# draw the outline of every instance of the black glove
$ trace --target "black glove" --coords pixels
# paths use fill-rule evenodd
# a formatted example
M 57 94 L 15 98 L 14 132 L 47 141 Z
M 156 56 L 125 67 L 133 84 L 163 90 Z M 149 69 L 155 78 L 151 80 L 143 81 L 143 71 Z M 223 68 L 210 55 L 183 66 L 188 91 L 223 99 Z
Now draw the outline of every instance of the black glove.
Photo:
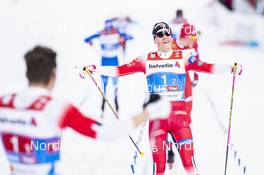
M 171 111 L 171 103 L 165 98 L 164 98 L 157 94 L 150 94 L 147 100 L 144 104 L 143 107 L 144 109 L 149 115 L 150 120 L 163 119 L 168 117 Z
M 161 96 L 158 94 L 149 94 L 143 105 L 143 109 L 144 109 L 150 104 L 156 102 L 161 99 Z

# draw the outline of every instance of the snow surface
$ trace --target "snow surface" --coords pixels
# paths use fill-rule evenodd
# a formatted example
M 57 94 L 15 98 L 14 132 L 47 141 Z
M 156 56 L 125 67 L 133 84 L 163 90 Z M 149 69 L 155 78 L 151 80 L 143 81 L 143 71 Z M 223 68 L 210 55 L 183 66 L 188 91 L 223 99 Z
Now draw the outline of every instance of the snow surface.
M 203 0 L 198 1 L 192 0 L 183 1 L 177 0 L 157 1 L 125 1 L 119 0 L 107 1 L 99 0 L 95 1 L 75 0 L 1 0 L 0 5 L 0 19 L 1 23 L 0 32 L 0 83 L 0 94 L 26 89 L 25 66 L 23 60 L 23 54 L 30 48 L 37 44 L 47 45 L 55 49 L 58 53 L 58 79 L 54 92 L 54 96 L 67 100 L 78 105 L 83 98 L 87 97 L 86 103 L 80 107 L 84 113 L 98 119 L 100 115 L 101 96 L 90 79 L 86 81 L 79 78 L 74 67 L 77 65 L 100 64 L 99 49 L 90 47 L 83 43 L 83 38 L 102 28 L 104 19 L 118 15 L 129 15 L 138 22 L 130 28 L 136 39 L 129 43 L 126 62 L 147 52 L 155 50 L 151 34 L 153 23 L 160 21 L 171 21 L 177 8 L 182 8 L 190 22 L 194 23 L 202 33 L 200 40 L 200 56 L 202 60 L 216 63 L 231 64 L 236 61 L 243 65 L 244 71 L 242 77 L 237 77 L 234 101 L 232 132 L 233 147 L 230 153 L 229 170 L 230 175 L 241 175 L 242 169 L 237 167 L 237 161 L 233 157 L 233 152 L 237 150 L 243 166 L 247 165 L 247 174 L 256 175 L 262 175 L 262 164 L 264 160 L 264 144 L 263 137 L 264 129 L 263 124 L 262 103 L 264 85 L 262 75 L 264 75 L 263 45 L 259 48 L 219 46 L 218 42 L 224 39 L 233 37 L 233 32 L 237 30 L 234 26 L 239 26 L 238 19 L 248 19 L 254 27 L 253 31 L 261 44 L 264 40 L 263 20 L 256 16 L 248 16 L 230 13 L 224 10 L 219 4 Z M 194 90 L 194 107 L 192 117 L 192 125 L 195 142 L 195 151 L 198 168 L 202 175 L 223 174 L 227 136 L 222 131 L 218 121 L 223 122 L 226 128 L 228 122 L 230 103 L 232 76 L 228 74 L 222 75 L 210 75 L 200 74 L 199 84 Z M 66 175 L 122 175 L 131 174 L 130 165 L 133 161 L 134 149 L 128 138 L 124 138 L 112 143 L 98 143 L 84 137 L 68 129 L 63 136 L 62 161 L 61 171 Z M 120 118 L 130 117 L 139 112 L 145 96 L 145 87 L 144 75 L 136 74 L 121 78 L 119 87 L 120 99 Z M 144 131 L 143 142 L 138 146 L 146 152 L 145 158 L 137 158 L 136 175 L 151 175 L 152 165 L 146 127 Z M 7 160 L 1 147 L 0 152 L 0 175 L 9 175 Z M 167 171 L 166 174 L 185 174 L 178 156 L 173 171 Z M 112 120 L 114 117 L 108 109 L 105 115 L 107 120 Z M 231 27 L 231 33 L 218 32 L 226 27 Z M 140 128 L 130 135 L 137 140 Z M 210 104 L 215 104 L 215 110 Z M 95 77 L 100 81 L 100 76 Z M 112 99 L 109 92 L 108 97 Z

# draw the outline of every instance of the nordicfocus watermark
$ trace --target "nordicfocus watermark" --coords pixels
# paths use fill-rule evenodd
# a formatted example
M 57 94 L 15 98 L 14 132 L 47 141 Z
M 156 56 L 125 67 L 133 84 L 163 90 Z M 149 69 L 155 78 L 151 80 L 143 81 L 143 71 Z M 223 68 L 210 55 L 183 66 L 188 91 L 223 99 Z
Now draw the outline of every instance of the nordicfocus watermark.
M 30 148 L 29 148 L 31 152 L 38 151 L 56 152 L 61 150 L 62 149 L 78 151 L 95 151 L 102 150 L 104 146 L 99 144 L 99 145 L 92 142 L 86 143 L 88 142 L 77 142 L 71 141 L 73 142 L 67 141 L 60 142 L 62 141 L 60 140 L 50 141 L 48 142 L 40 140 L 35 140 L 30 142 Z
M 210 35 L 214 35 L 221 36 L 230 35 L 234 35 L 235 33 L 235 27 L 231 25 L 224 25 L 222 26 L 211 26 L 203 27 L 201 30 L 201 32 L 199 29 L 193 30 L 189 27 L 186 27 L 184 32 L 187 34 L 192 34 L 196 32 L 199 34 L 197 35 L 205 35 L 203 34 Z M 180 33 L 181 28 L 172 28 L 173 33 L 176 34 Z
M 59 140 L 52 142 L 35 141 L 31 141 L 30 148 L 31 151 L 46 151 L 50 152 L 59 151 L 62 147 L 61 141 Z M 165 141 L 162 142 L 162 146 L 160 147 L 155 144 L 153 144 L 152 148 L 152 152 L 155 153 L 156 153 L 160 151 L 164 151 L 173 147 L 174 146 L 175 146 L 177 150 L 192 150 L 193 148 L 193 142 L 192 140 L 188 140 L 183 142 L 177 143 L 168 143 Z M 96 145 L 91 143 L 90 145 L 78 143 L 74 143 L 76 144 L 68 144 L 63 145 L 63 148 L 68 147 L 70 147 L 70 149 L 79 150 L 82 148 L 85 148 L 85 150 L 98 149 L 98 145 Z
M 168 149 L 172 148 L 172 146 L 175 146 L 177 150 L 188 150 L 186 151 L 191 150 L 193 150 L 193 141 L 191 140 L 188 140 L 178 143 L 177 142 L 173 143 L 171 142 L 169 143 L 165 141 L 162 142 L 162 146 L 158 146 L 155 144 L 153 144 L 152 148 L 152 152 L 154 153 L 158 153 L 160 151 L 164 151 Z
M 78 35 L 82 35 L 88 33 L 95 33 L 93 32 L 98 30 L 94 27 L 88 26 L 89 25 L 77 24 L 31 24 L 28 29 L 29 31 L 35 35 L 45 35 L 49 36 L 64 35 L 72 35 L 70 36 Z
M 58 151 L 60 150 L 60 146 L 61 144 L 60 140 L 59 140 L 52 142 L 50 142 L 46 143 L 48 142 L 38 141 L 31 141 L 30 148 L 31 150 L 40 151 L 38 150 L 43 151 Z
M 58 152 L 62 150 L 85 152 L 90 151 L 95 152 L 99 152 L 102 150 L 104 150 L 106 145 L 102 144 L 95 144 L 95 142 L 83 142 L 65 141 L 61 142 L 60 140 L 52 142 L 46 143 L 42 141 L 31 141 L 30 145 L 25 146 L 27 153 L 38 151 L 53 152 Z M 161 151 L 162 152 L 172 148 L 175 147 L 178 151 L 183 150 L 189 151 L 194 149 L 194 143 L 191 139 L 181 142 L 175 142 L 177 143 L 163 141 L 161 145 L 155 144 L 154 140 L 151 145 L 152 152 L 157 154 Z M 210 151 L 217 152 L 222 151 L 225 146 L 227 146 L 223 143 L 220 144 L 215 142 L 209 141 L 208 142 L 208 143 L 201 146 L 202 145 L 195 145 L 196 149 L 206 149 Z M 233 147 L 232 143 L 229 147 Z

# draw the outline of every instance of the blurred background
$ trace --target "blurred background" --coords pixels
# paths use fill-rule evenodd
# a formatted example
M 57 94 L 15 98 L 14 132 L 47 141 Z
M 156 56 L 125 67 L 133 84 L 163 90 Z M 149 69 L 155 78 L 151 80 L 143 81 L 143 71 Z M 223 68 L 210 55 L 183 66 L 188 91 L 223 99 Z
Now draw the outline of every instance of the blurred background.
M 80 79 L 74 66 L 95 64 L 100 65 L 101 53 L 99 41 L 95 41 L 92 46 L 84 42 L 85 38 L 103 29 L 105 20 L 118 17 L 123 18 L 129 17 L 132 21 L 127 28 L 127 32 L 135 38 L 127 43 L 125 55 L 120 49 L 119 55 L 120 63 L 126 63 L 141 55 L 156 49 L 151 35 L 152 27 L 157 22 L 162 21 L 172 24 L 177 9 L 182 9 L 185 17 L 190 23 L 195 25 L 200 34 L 199 39 L 199 47 L 200 59 L 208 62 L 230 64 L 237 62 L 243 65 L 243 75 L 237 78 L 234 103 L 232 130 L 232 148 L 229 163 L 229 174 L 236 175 L 244 174 L 261 175 L 264 160 L 263 121 L 263 108 L 264 71 L 263 67 L 264 63 L 264 0 L 169 0 L 155 0 L 151 1 L 137 0 L 132 1 L 118 0 L 107 1 L 103 0 L 90 1 L 79 0 L 0 0 L 0 94 L 24 90 L 27 86 L 23 56 L 26 51 L 38 44 L 49 46 L 58 52 L 58 72 L 57 83 L 53 92 L 54 96 L 71 102 L 80 107 L 84 113 L 97 119 L 100 118 L 101 96 L 90 79 Z M 194 88 L 194 107 L 192 115 L 192 124 L 195 146 L 196 162 L 201 175 L 223 174 L 225 157 L 226 141 L 226 130 L 228 122 L 232 80 L 232 75 L 209 75 L 201 74 L 198 85 Z M 132 174 L 130 165 L 134 163 L 135 150 L 131 145 L 128 138 L 121 139 L 113 143 L 96 143 L 92 140 L 81 136 L 68 128 L 64 133 L 63 138 L 61 171 L 65 174 L 92 175 L 117 175 Z M 130 117 L 142 110 L 141 108 L 145 95 L 146 87 L 144 75 L 136 74 L 119 79 L 119 91 L 120 117 Z M 147 133 L 149 128 L 144 128 L 142 141 L 138 146 L 147 153 L 144 158 L 138 157 L 135 167 L 135 175 L 151 175 L 152 165 Z M 0 149 L 0 175 L 10 175 L 7 160 L 1 144 Z M 185 174 L 178 155 L 176 159 L 173 170 L 168 170 L 165 174 Z M 107 108 L 104 120 L 113 120 L 113 114 Z M 140 127 L 131 136 L 138 138 Z M 113 101 L 111 94 L 113 90 L 110 85 L 108 97 Z M 95 75 L 96 79 L 100 82 L 100 75 Z M 246 172 L 243 171 L 246 166 Z

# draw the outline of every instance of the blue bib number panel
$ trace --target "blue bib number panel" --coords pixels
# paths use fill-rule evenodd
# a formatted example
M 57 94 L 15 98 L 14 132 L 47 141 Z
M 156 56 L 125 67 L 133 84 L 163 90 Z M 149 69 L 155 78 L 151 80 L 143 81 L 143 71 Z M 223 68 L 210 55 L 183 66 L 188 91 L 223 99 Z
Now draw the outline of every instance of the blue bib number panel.
M 9 161 L 18 163 L 29 164 L 51 163 L 52 163 L 60 159 L 59 152 L 59 147 L 60 139 L 56 137 L 52 138 L 42 139 L 37 139 L 10 133 L 2 133 L 1 136 L 2 141 L 9 160 Z
M 185 97 L 184 92 L 185 90 L 186 74 L 177 74 L 169 72 L 156 72 L 158 73 L 154 73 L 147 76 L 148 92 L 151 93 L 165 93 L 170 95 L 177 96 L 177 98 L 176 99 L 180 101 L 184 100 Z

